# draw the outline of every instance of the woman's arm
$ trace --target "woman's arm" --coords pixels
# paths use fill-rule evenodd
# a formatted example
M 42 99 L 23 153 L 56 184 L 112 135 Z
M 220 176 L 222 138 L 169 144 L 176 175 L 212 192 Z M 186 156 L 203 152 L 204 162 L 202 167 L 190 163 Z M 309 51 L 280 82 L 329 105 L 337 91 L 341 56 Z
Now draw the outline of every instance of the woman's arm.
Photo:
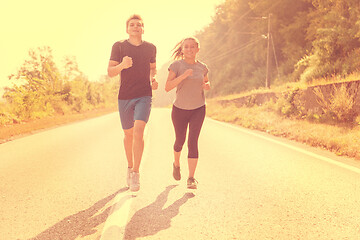
M 175 72 L 174 72 L 171 70 L 169 70 L 169 72 L 167 80 L 165 86 L 165 91 L 168 92 L 174 88 L 185 79 L 189 76 L 191 76 L 193 72 L 193 70 L 191 69 L 187 69 L 183 74 L 177 77 L 176 76 Z

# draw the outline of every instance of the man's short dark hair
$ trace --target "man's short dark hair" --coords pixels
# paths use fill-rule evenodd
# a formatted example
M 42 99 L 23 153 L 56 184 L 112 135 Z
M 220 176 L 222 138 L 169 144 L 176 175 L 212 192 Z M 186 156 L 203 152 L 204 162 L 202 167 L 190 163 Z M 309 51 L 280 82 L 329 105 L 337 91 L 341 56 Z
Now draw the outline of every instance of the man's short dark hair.
M 132 14 L 134 15 L 130 16 L 126 22 L 126 30 L 128 27 L 128 25 L 131 20 L 136 19 L 141 21 L 143 27 L 144 25 L 143 20 L 141 16 L 137 14 Z

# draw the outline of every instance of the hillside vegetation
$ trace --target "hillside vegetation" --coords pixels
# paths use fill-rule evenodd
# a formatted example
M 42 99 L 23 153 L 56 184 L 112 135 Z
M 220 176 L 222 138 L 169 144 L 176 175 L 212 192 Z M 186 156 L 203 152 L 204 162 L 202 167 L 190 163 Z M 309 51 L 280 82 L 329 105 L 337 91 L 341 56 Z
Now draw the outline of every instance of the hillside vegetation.
M 295 82 L 309 82 L 318 79 L 327 79 L 332 76 L 346 77 L 347 75 L 358 71 L 360 66 L 360 4 L 358 0 L 269 0 L 225 0 L 225 2 L 217 7 L 212 23 L 196 35 L 200 39 L 201 47 L 199 58 L 209 66 L 213 89 L 208 93 L 209 97 L 232 94 L 251 90 L 266 86 L 270 87 Z M 268 84 L 266 84 L 267 68 L 267 57 L 269 53 L 269 65 Z

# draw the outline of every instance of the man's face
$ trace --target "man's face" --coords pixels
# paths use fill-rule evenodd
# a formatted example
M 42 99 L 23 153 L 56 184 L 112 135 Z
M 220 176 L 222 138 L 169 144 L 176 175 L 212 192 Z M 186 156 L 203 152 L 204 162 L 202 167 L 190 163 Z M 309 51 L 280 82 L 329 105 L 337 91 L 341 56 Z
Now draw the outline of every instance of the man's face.
M 144 33 L 144 29 L 142 21 L 137 19 L 131 19 L 128 24 L 127 28 L 127 32 L 129 35 L 138 36 L 143 34 Z

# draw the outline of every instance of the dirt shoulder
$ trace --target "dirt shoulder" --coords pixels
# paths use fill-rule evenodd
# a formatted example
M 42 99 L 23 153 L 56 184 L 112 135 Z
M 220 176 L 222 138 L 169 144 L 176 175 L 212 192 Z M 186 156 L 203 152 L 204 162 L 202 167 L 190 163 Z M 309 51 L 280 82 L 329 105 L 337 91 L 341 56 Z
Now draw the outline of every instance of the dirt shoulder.
M 115 108 L 109 108 L 105 109 L 100 109 L 92 110 L 87 112 L 70 114 L 71 115 L 59 115 L 46 118 L 33 120 L 16 124 L 4 125 L 0 126 L 0 144 L 18 138 L 31 134 L 35 133 L 42 130 L 48 129 L 70 123 L 87 119 L 92 118 L 111 113 L 118 110 Z

